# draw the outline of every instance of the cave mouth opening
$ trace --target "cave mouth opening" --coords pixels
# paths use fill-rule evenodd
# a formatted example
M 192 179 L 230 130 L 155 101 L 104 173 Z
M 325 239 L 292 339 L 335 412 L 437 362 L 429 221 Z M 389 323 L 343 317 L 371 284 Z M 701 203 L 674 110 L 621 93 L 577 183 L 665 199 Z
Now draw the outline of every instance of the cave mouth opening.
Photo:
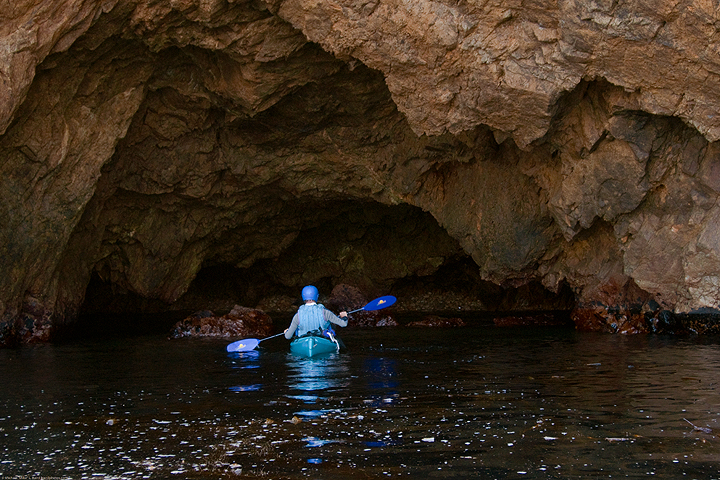
M 300 289 L 307 284 L 315 284 L 321 292 L 321 301 L 328 298 L 335 286 L 343 284 L 357 288 L 369 299 L 388 294 L 398 297 L 392 313 L 399 316 L 449 315 L 467 318 L 483 318 L 542 312 L 569 312 L 574 306 L 574 296 L 569 287 L 564 286 L 557 292 L 551 292 L 536 281 L 520 287 L 503 287 L 482 279 L 477 265 L 447 233 L 428 212 L 406 204 L 388 206 L 375 202 L 346 201 L 335 204 L 332 214 L 298 232 L 294 240 L 277 256 L 256 260 L 247 268 L 227 261 L 227 256 L 208 257 L 183 296 L 172 304 L 147 298 L 107 282 L 95 273 L 88 286 L 77 325 L 101 335 L 120 333 L 167 332 L 175 322 L 197 311 L 209 310 L 218 315 L 226 314 L 236 305 L 264 310 L 280 323 L 290 317 L 300 304 Z

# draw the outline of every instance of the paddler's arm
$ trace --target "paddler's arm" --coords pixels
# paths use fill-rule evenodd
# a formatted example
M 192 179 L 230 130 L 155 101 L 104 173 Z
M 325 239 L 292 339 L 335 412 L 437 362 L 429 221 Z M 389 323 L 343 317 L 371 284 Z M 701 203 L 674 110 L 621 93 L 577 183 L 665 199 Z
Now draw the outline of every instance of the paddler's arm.
M 347 311 L 340 312 L 339 317 L 334 314 L 325 308 L 324 312 L 324 316 L 325 320 L 332 323 L 342 327 L 346 327 L 348 323 L 347 316 Z
M 299 318 L 297 314 L 295 314 L 293 318 L 290 326 L 285 331 L 285 338 L 289 340 L 290 339 L 291 339 L 295 332 L 299 324 Z

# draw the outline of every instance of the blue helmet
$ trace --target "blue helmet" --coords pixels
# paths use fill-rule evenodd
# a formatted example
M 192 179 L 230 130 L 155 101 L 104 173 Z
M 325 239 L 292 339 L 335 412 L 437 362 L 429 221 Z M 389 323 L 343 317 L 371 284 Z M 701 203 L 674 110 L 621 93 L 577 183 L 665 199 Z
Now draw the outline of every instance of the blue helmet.
M 319 293 L 317 288 L 313 286 L 309 285 L 310 286 L 305 286 L 302 290 L 302 297 L 303 301 L 311 300 L 316 301 L 318 300 Z

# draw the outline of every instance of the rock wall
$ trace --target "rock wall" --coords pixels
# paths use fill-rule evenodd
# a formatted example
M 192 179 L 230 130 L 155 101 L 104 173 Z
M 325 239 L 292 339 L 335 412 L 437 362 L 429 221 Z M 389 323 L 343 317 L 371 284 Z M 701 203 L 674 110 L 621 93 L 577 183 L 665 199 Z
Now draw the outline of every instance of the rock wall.
M 480 279 L 513 288 L 539 281 L 553 292 L 570 285 L 577 300 L 577 323 L 591 314 L 616 324 L 617 313 L 632 308 L 654 318 L 663 310 L 682 312 L 717 307 L 720 300 L 720 207 L 719 105 L 717 12 L 709 2 L 523 2 L 401 1 L 215 0 L 24 0 L 2 8 L 0 23 L 0 272 L 0 342 L 47 340 L 55 327 L 76 317 L 93 275 L 121 291 L 172 304 L 182 298 L 201 269 L 220 264 L 245 269 L 264 261 L 277 283 L 292 288 L 311 281 L 344 282 L 372 291 L 390 288 L 400 279 L 427 276 L 464 255 L 473 258 Z

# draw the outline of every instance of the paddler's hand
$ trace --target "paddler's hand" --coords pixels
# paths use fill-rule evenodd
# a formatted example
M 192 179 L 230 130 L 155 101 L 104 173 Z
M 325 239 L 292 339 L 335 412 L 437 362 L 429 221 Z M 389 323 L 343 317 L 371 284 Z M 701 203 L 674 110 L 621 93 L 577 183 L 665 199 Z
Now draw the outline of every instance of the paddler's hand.
M 343 311 L 339 313 L 339 317 L 342 318 L 346 318 L 348 315 L 349 314 L 345 311 Z

